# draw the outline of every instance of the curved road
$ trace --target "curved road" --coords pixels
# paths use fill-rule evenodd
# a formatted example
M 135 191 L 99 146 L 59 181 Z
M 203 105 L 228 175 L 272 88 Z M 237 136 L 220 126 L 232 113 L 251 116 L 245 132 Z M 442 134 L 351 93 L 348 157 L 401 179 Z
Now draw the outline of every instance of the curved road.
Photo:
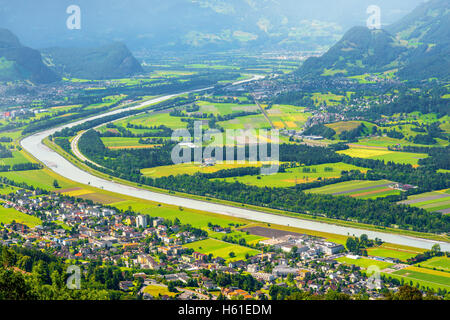
M 443 251 L 450 251 L 450 242 L 435 241 L 407 236 L 340 226 L 319 222 L 306 220 L 235 207 L 160 193 L 125 185 L 98 177 L 84 171 L 42 143 L 43 139 L 57 131 L 67 127 L 72 127 L 87 121 L 132 109 L 138 108 L 172 98 L 182 94 L 174 94 L 157 98 L 126 109 L 117 110 L 64 125 L 28 136 L 21 141 L 22 147 L 54 172 L 71 180 L 113 192 L 147 200 L 209 212 L 251 220 L 300 228 L 344 235 L 356 235 L 367 234 L 371 239 L 379 238 L 386 242 L 402 245 L 430 249 L 435 243 L 439 243 Z M 247 81 L 255 80 L 254 78 Z

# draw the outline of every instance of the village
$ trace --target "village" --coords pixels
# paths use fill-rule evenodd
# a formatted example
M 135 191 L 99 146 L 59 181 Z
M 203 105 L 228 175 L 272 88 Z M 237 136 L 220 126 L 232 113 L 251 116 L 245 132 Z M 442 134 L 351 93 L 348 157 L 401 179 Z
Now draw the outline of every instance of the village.
M 273 237 L 259 242 L 257 246 L 261 253 L 238 260 L 230 260 L 225 257 L 203 254 L 186 247 L 187 244 L 208 238 L 206 231 L 156 217 L 128 212 L 122 212 L 110 207 L 94 204 L 90 201 L 65 197 L 57 193 L 42 194 L 38 191 L 19 190 L 1 197 L 2 205 L 6 208 L 13 208 L 23 213 L 41 218 L 43 223 L 32 228 L 20 223 L 14 222 L 0 226 L 0 236 L 2 245 L 39 249 L 53 254 L 73 264 L 87 265 L 92 261 L 100 261 L 104 264 L 119 266 L 133 271 L 133 278 L 119 283 L 120 290 L 126 292 L 135 291 L 142 295 L 143 299 L 264 299 L 274 298 L 269 294 L 272 287 L 296 287 L 312 293 L 322 294 L 334 290 L 351 295 L 364 294 L 373 299 L 380 297 L 380 284 L 373 285 L 367 275 L 358 266 L 350 266 L 336 262 L 336 258 L 353 255 L 346 254 L 345 246 L 307 235 L 285 235 Z M 217 280 L 217 274 L 225 274 L 229 277 L 251 276 L 254 285 L 236 285 Z M 152 295 L 146 287 L 168 289 L 169 294 Z M 231 229 L 211 225 L 212 230 L 226 234 Z M 389 284 L 382 284 L 391 289 L 397 289 Z

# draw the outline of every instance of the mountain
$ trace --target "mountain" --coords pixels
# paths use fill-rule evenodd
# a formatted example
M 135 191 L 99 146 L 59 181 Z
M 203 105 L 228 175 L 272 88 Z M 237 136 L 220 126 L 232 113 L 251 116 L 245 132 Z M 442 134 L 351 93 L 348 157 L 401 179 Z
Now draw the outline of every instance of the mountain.
M 405 58 L 405 67 L 400 70 L 398 75 L 403 78 L 423 78 L 421 79 L 434 78 L 449 79 L 450 61 L 450 0 L 432 0 L 418 7 L 405 17 L 399 21 L 387 27 L 387 31 L 394 35 L 403 44 L 408 47 L 408 54 Z
M 179 51 L 192 50 L 222 50 L 239 48 L 248 49 L 262 49 L 269 51 L 280 49 L 307 50 L 324 50 L 336 42 L 350 27 L 363 23 L 368 17 L 366 10 L 368 6 L 374 4 L 373 0 L 347 0 L 343 1 L 329 0 L 166 0 L 76 0 L 41 0 L 37 1 L 23 0 L 0 0 L 0 24 L 17 32 L 27 43 L 40 48 L 59 46 L 70 47 L 90 46 L 95 47 L 111 41 L 124 41 L 131 50 L 152 49 Z M 375 0 L 382 10 L 383 23 L 388 24 L 394 22 L 412 10 L 421 0 Z M 81 8 L 81 30 L 66 29 L 67 7 L 75 3 Z
M 399 21 L 387 27 L 383 30 L 370 30 L 365 27 L 355 27 L 351 29 L 333 46 L 323 56 L 309 59 L 296 71 L 302 77 L 342 75 L 349 76 L 396 70 L 399 77 L 403 79 L 420 80 L 432 78 L 439 78 L 447 81 L 450 77 L 450 5 L 449 0 L 432 0 L 422 4 Z
M 341 40 L 320 57 L 309 58 L 298 71 L 302 76 L 339 75 L 351 76 L 367 72 L 375 72 L 387 70 L 395 65 L 394 62 L 406 49 L 391 35 L 383 30 L 371 30 L 365 27 L 354 27 L 347 32 Z
M 85 79 L 105 79 L 124 78 L 143 72 L 141 65 L 129 50 L 123 43 L 116 42 L 109 45 L 93 48 L 49 48 L 42 51 L 45 58 L 45 62 L 54 70 L 58 73 L 66 77 L 80 78 Z
M 41 84 L 50 83 L 59 80 L 58 76 L 43 63 L 41 55 L 39 51 L 23 46 L 15 35 L 7 29 L 0 29 L 0 81 L 6 81 L 29 80 L 32 82 Z

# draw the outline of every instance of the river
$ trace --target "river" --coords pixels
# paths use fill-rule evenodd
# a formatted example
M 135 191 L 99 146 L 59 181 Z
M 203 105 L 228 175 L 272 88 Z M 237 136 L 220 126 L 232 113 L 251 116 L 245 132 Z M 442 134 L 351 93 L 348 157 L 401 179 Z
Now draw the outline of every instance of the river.
M 94 119 L 122 112 L 128 110 L 139 108 L 183 94 L 181 93 L 156 98 L 135 106 L 109 112 L 43 131 L 24 138 L 20 143 L 23 148 L 50 169 L 56 173 L 73 181 L 117 193 L 166 204 L 180 206 L 187 208 L 247 219 L 255 221 L 288 226 L 342 235 L 356 235 L 367 234 L 371 239 L 378 238 L 390 243 L 428 249 L 438 242 L 443 251 L 450 251 L 450 242 L 435 241 L 419 238 L 376 231 L 371 231 L 350 227 L 346 227 L 320 222 L 301 219 L 230 206 L 161 193 L 154 192 L 125 185 L 95 176 L 77 167 L 69 161 L 42 143 L 44 139 L 55 132 L 67 127 L 71 127 Z M 253 78 L 246 81 L 256 80 Z

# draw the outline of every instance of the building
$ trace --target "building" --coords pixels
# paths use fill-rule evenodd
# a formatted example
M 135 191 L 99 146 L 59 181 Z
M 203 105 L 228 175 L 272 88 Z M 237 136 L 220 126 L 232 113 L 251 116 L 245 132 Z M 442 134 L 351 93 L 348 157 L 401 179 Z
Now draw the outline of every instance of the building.
M 141 228 L 146 228 L 148 224 L 148 217 L 144 215 L 138 215 L 136 219 L 136 227 L 138 228 L 143 227 Z

